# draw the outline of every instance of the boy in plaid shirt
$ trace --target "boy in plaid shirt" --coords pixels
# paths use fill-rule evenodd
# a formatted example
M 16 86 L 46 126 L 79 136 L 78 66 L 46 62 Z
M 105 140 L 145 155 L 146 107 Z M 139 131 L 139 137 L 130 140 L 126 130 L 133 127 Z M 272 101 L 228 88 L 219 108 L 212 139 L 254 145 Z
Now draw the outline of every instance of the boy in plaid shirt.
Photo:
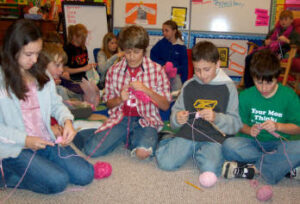
M 163 68 L 145 56 L 146 50 L 149 44 L 149 37 L 146 30 L 140 26 L 132 25 L 134 26 L 125 27 L 121 32 L 119 36 L 119 43 L 121 48 L 125 53 L 123 59 L 108 70 L 106 78 L 104 101 L 109 109 L 109 119 L 101 126 L 97 130 L 93 129 L 84 130 L 78 133 L 74 141 L 75 145 L 86 154 L 95 157 L 104 155 L 112 151 L 122 143 L 125 143 L 131 151 L 131 153 L 136 155 L 139 159 L 145 159 L 154 154 L 156 148 L 158 137 L 157 132 L 164 126 L 159 114 L 159 109 L 166 110 L 169 108 L 169 103 L 171 100 L 169 80 Z

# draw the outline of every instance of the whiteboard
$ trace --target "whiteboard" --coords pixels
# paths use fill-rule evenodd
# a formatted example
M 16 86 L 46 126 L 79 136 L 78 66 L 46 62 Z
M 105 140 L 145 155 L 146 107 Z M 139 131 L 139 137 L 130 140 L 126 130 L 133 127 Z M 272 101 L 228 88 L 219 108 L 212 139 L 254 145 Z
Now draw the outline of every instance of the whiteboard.
M 88 31 L 88 36 L 86 42 L 86 46 L 88 51 L 89 63 L 94 62 L 94 58 L 93 53 L 94 48 L 102 48 L 102 40 L 104 36 L 108 31 L 106 6 L 102 3 L 95 3 L 73 2 L 69 2 L 63 1 L 62 4 L 63 9 L 64 29 L 65 41 L 66 39 L 68 26 L 80 23 L 86 26 Z
M 138 0 L 114 0 L 113 20 L 113 24 L 115 28 L 116 27 L 120 28 L 130 24 L 126 24 L 126 4 L 130 3 L 147 4 L 156 4 L 156 8 L 157 8 L 155 15 L 156 15 L 156 23 L 151 25 L 146 23 L 135 23 L 142 26 L 147 29 L 149 28 L 152 29 L 161 29 L 164 22 L 171 19 L 172 7 L 183 7 L 187 8 L 186 20 L 187 24 L 186 25 L 185 30 L 188 29 L 189 15 L 190 8 L 189 10 L 190 1 L 188 0 L 146 0 L 142 1 Z
M 196 31 L 228 32 L 233 33 L 245 33 L 262 34 L 266 34 L 269 29 L 269 25 L 271 14 L 271 6 L 272 0 L 208 0 L 194 1 L 192 0 L 191 23 L 191 30 Z M 270 17 L 267 19 L 268 15 Z

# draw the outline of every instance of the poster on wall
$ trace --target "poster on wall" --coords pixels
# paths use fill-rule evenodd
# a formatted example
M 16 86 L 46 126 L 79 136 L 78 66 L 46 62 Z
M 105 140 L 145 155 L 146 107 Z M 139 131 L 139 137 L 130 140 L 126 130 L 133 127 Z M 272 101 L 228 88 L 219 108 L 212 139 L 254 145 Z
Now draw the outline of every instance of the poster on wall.
M 244 72 L 245 64 L 245 58 L 247 55 L 247 50 L 248 46 L 247 44 L 248 40 L 244 40 L 224 39 L 218 39 L 204 38 L 196 37 L 195 41 L 197 41 L 195 43 L 206 40 L 211 42 L 215 44 L 218 48 L 220 54 L 221 62 L 221 67 L 229 76 L 241 78 Z
M 222 68 L 226 68 L 228 67 L 229 59 L 229 47 L 219 47 L 217 48 L 219 53 L 220 59 L 220 67 Z
M 154 25 L 156 24 L 157 12 L 157 4 L 143 3 L 126 3 L 125 14 L 125 23 L 128 24 L 150 25 Z
M 176 22 L 179 28 L 186 28 L 187 22 L 186 23 L 187 8 L 185 7 L 172 7 L 171 18 L 172 20 Z
M 288 4 L 299 4 L 300 6 L 300 0 L 286 0 L 285 3 Z

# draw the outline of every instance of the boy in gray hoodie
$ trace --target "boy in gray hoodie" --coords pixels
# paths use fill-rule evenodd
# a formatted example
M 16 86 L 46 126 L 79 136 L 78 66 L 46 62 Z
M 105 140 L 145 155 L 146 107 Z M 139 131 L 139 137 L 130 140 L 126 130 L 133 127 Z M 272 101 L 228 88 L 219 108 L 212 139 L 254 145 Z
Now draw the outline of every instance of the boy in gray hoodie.
M 182 166 L 192 156 L 198 167 L 203 175 L 211 175 L 215 178 L 221 175 L 222 167 L 224 161 L 221 145 L 228 136 L 236 134 L 242 126 L 238 109 L 238 94 L 234 83 L 220 68 L 219 54 L 215 45 L 207 41 L 203 41 L 196 44 L 192 50 L 192 57 L 194 69 L 194 77 L 185 83 L 177 100 L 172 109 L 170 121 L 172 129 L 179 129 L 174 138 L 165 139 L 160 142 L 156 154 L 158 165 L 162 170 L 175 170 Z

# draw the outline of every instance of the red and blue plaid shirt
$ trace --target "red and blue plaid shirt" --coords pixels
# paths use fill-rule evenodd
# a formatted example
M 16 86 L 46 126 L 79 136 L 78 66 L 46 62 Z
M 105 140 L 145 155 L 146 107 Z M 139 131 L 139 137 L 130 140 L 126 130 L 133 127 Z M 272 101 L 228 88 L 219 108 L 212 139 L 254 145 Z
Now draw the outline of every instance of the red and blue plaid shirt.
M 170 84 L 167 76 L 164 69 L 158 64 L 152 61 L 151 61 L 149 57 L 144 56 L 142 63 L 142 70 L 137 74 L 136 79 L 141 82 L 146 86 L 151 89 L 158 94 L 166 97 L 168 101 L 171 101 Z M 104 102 L 105 102 L 116 97 L 119 97 L 124 86 L 129 84 L 131 80 L 130 75 L 127 69 L 127 62 L 125 56 L 120 62 L 112 66 L 108 71 L 106 76 L 105 93 L 103 97 Z M 155 104 L 151 102 L 146 104 L 139 100 L 137 100 L 137 110 L 141 118 L 139 122 L 142 127 L 147 127 L 149 126 L 157 129 L 158 130 L 163 127 L 163 123 L 159 113 L 159 108 Z M 100 126 L 96 132 L 99 132 L 112 127 L 120 122 L 124 118 L 123 109 L 124 104 L 123 101 L 120 105 L 113 108 L 109 110 L 109 119 L 101 126 Z

